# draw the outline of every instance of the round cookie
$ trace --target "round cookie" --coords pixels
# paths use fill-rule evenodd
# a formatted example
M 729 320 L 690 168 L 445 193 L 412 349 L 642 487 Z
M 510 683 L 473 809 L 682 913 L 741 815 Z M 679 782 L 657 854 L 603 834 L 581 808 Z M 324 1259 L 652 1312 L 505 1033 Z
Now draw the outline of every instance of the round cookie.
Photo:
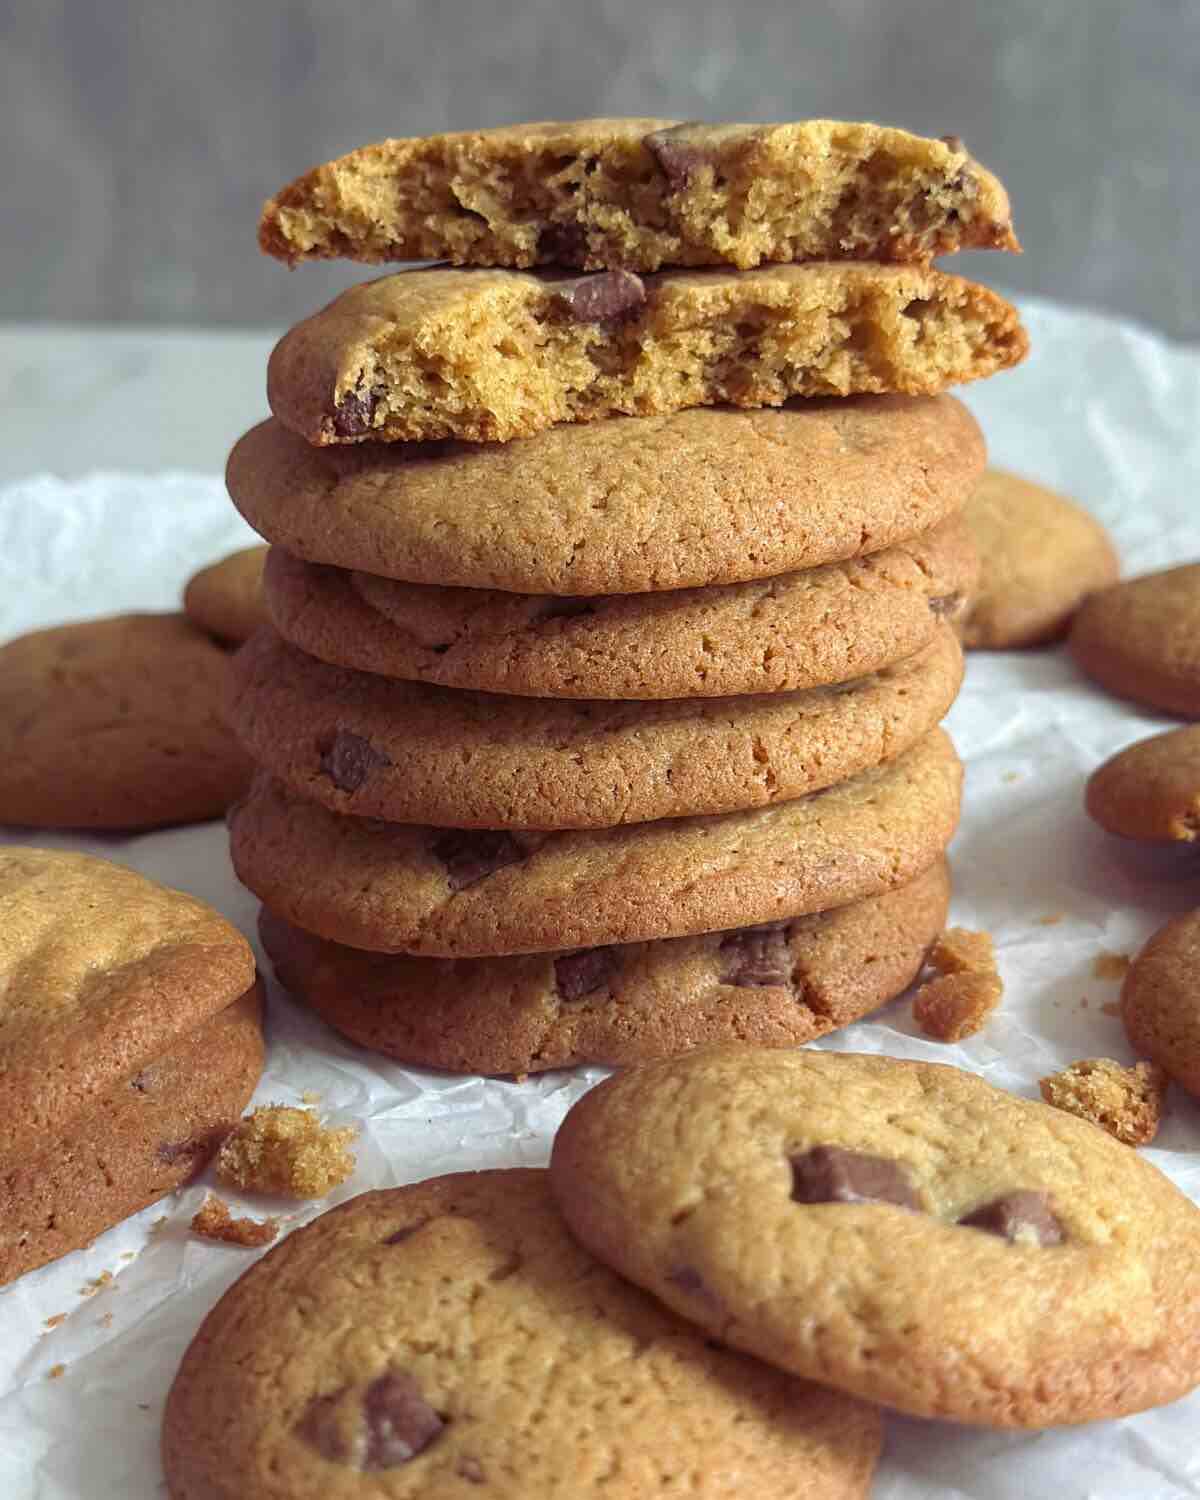
M 930 645 L 906 660 L 852 683 L 733 699 L 686 699 L 627 703 L 499 697 L 383 678 L 315 662 L 266 629 L 243 648 L 232 665 L 230 720 L 253 758 L 298 792 L 336 812 L 451 828 L 581 829 L 746 809 L 803 796 L 895 757 L 927 733 L 949 710 L 961 682 L 962 656 L 952 629 L 943 627 Z
M 199 627 L 223 642 L 244 643 L 267 619 L 262 600 L 262 576 L 268 548 L 258 545 L 237 551 L 197 572 L 186 585 L 183 598 L 184 613 Z
M 1135 1052 L 1159 1064 L 1190 1093 L 1200 1098 L 1200 909 L 1171 920 L 1151 936 L 1127 972 L 1121 994 L 1121 1018 Z
M 1064 635 L 1076 610 L 1086 597 L 1117 582 L 1120 561 L 1104 527 L 1087 511 L 1055 492 L 1005 471 L 989 468 L 965 506 L 963 516 L 978 549 L 982 570 L 962 637 L 967 648 L 1006 649 L 1043 645 Z
M 217 818 L 244 789 L 251 773 L 250 761 L 223 720 L 221 710 L 230 658 L 181 615 L 130 614 L 38 631 L 0 646 L 0 822 L 42 827 L 136 828 Z
M 1200 726 L 1191 726 L 1161 733 L 1136 742 L 1107 760 L 1091 774 L 1086 787 L 1086 807 L 1090 816 L 1109 832 L 1138 840 L 1194 842 L 1200 834 Z
M 231 851 L 237 875 L 273 912 L 308 931 L 355 948 L 443 957 L 474 957 L 626 943 L 770 922 L 843 905 L 910 882 L 941 855 L 957 824 L 962 770 L 948 737 L 937 729 L 896 761 L 812 796 L 744 813 L 669 820 L 598 830 L 552 833 L 463 832 L 336 815 L 262 774 L 230 816 Z
M 1200 563 L 1193 563 L 1128 580 L 1089 598 L 1077 613 L 1070 635 L 1070 647 L 1078 665 L 1109 692 L 1190 719 L 1200 718 Z
M 163 1429 L 164 1467 L 172 1500 L 333 1500 L 408 1500 L 486 1494 L 497 1500 L 638 1500 L 673 1488 L 701 1500 L 753 1496 L 776 1500 L 864 1500 L 881 1441 L 879 1413 L 842 1395 L 803 1383 L 714 1344 L 592 1259 L 567 1233 L 551 1199 L 545 1170 L 512 1169 L 449 1176 L 357 1197 L 298 1229 L 234 1283 L 205 1320 L 182 1362 L 167 1400 Z
M 441 960 L 369 953 L 324 941 L 262 910 L 259 933 L 281 983 L 351 1040 L 403 1063 L 466 1073 L 521 1075 L 587 1062 L 621 1066 L 670 1055 L 721 1039 L 776 1045 L 797 1045 L 856 1021 L 900 993 L 918 974 L 929 947 L 946 922 L 950 879 L 942 860 L 908 885 L 861 902 L 779 924 L 629 945 L 488 959 Z
M 739 585 L 635 595 L 568 599 L 473 589 L 440 589 L 305 563 L 274 547 L 263 576 L 266 607 L 279 634 L 312 657 L 380 675 L 518 696 L 611 699 L 714 697 L 798 690 L 864 676 L 915 652 L 932 640 L 941 619 L 956 623 L 978 576 L 977 558 L 964 527 L 954 518 L 924 535 L 864 557 Z
M 1200 1382 L 1200 1210 L 1150 1163 L 1088 1121 L 1002 1092 L 974 1075 L 950 1067 L 875 1056 L 721 1046 L 629 1070 L 590 1092 L 571 1109 L 555 1141 L 551 1171 L 554 1192 L 573 1232 L 599 1258 L 719 1339 L 781 1367 L 915 1415 L 1002 1427 L 1040 1427 L 1114 1417 L 1173 1400 Z
M 960 509 L 984 469 L 985 451 L 979 427 L 966 408 L 952 398 L 889 397 L 797 401 L 777 410 L 696 409 L 672 415 L 564 426 L 506 444 L 367 444 L 315 449 L 275 420 L 258 425 L 239 440 L 230 456 L 225 477 L 234 503 L 257 532 L 299 558 L 407 581 L 553 595 L 635 593 L 745 581 L 870 553 L 928 530 Z

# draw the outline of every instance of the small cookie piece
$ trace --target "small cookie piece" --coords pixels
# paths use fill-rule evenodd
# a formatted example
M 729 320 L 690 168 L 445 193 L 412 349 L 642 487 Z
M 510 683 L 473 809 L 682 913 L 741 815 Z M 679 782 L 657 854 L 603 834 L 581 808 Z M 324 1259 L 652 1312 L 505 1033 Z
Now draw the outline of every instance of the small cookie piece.
M 600 1259 L 717 1338 L 785 1369 L 911 1414 L 1000 1427 L 1039 1427 L 1109 1418 L 1173 1400 L 1200 1382 L 1200 1210 L 1151 1164 L 1081 1118 L 1001 1092 L 974 1074 L 943 1066 L 875 1056 L 728 1046 L 707 1048 L 622 1072 L 582 1097 L 569 1112 L 554 1143 L 550 1179 L 571 1231 Z
M 1021 362 L 1029 345 L 1015 309 L 992 291 L 943 272 L 923 268 L 813 262 L 751 271 L 671 271 L 647 279 L 614 271 L 576 279 L 508 271 L 431 269 L 405 272 L 355 286 L 283 336 L 269 357 L 268 398 L 272 411 L 288 428 L 314 445 L 345 444 L 369 440 L 501 442 L 537 434 L 556 424 L 587 422 L 620 414 L 645 417 L 707 405 L 778 406 L 795 396 L 936 395 L 956 383 L 983 378 Z
M 353 1174 L 356 1160 L 348 1148 L 359 1132 L 352 1126 L 336 1128 L 322 1126 L 315 1111 L 281 1105 L 259 1106 L 236 1126 L 221 1146 L 216 1165 L 218 1180 L 244 1190 L 302 1199 L 321 1198 Z
M 263 910 L 258 927 L 280 981 L 349 1039 L 406 1064 L 469 1073 L 520 1075 L 587 1062 L 624 1066 L 723 1039 L 795 1046 L 851 1023 L 901 992 L 918 973 L 927 948 L 945 918 L 950 886 L 944 860 L 902 888 L 847 906 L 771 925 L 628 945 L 489 959 L 440 960 L 369 953 L 324 941 Z
M 1133 961 L 1123 983 L 1120 1002 L 1122 1020 L 1133 1050 L 1161 1066 L 1192 1095 L 1200 1097 L 1200 909 L 1174 919 L 1154 933 Z
M 878 397 L 803 401 L 755 412 L 700 407 L 668 416 L 563 426 L 510 444 L 359 444 L 315 449 L 275 420 L 255 426 L 233 446 L 225 477 L 235 505 L 255 530 L 299 558 L 412 582 L 556 595 L 626 594 L 733 583 L 868 554 L 927 530 L 959 510 L 984 469 L 985 449 L 979 426 L 964 406 L 952 398 Z
M 943 1042 L 958 1042 L 980 1030 L 1002 997 L 1003 983 L 996 966 L 992 940 L 989 933 L 950 927 L 934 942 L 928 955 L 928 962 L 936 976 L 921 984 L 913 1000 L 914 1019 L 926 1035 Z
M 473 589 L 440 589 L 305 563 L 274 547 L 263 576 L 266 607 L 279 634 L 311 657 L 368 672 L 451 687 L 524 696 L 631 700 L 728 696 L 800 690 L 864 676 L 912 654 L 932 640 L 942 619 L 953 625 L 963 614 L 977 575 L 977 557 L 965 529 L 956 518 L 919 537 L 865 557 L 739 585 L 636 595 L 568 599 Z
M 378 142 L 308 171 L 264 205 L 258 237 L 263 251 L 287 262 L 339 256 L 367 262 L 446 259 L 458 264 L 525 267 L 549 263 L 596 271 L 607 268 L 653 271 L 664 265 L 732 264 L 744 269 L 769 261 L 851 258 L 921 262 L 963 248 L 1019 249 L 1004 188 L 952 134 L 933 140 L 876 124 L 818 120 L 786 124 L 730 124 L 618 118 L 530 124 Z
M 1200 836 L 1200 725 L 1168 731 L 1138 741 L 1111 757 L 1093 772 L 1086 785 L 1085 803 L 1088 814 L 1101 826 L 1111 833 L 1138 840 L 1192 843 Z
M 1007 472 L 989 468 L 965 506 L 963 516 L 978 548 L 982 572 L 962 636 L 967 648 L 1006 649 L 1040 646 L 1064 636 L 1083 599 L 1116 583 L 1121 566 L 1106 529 L 1088 511 L 1051 490 Z
M 1039 1080 L 1039 1089 L 1046 1103 L 1092 1122 L 1120 1141 L 1133 1146 L 1148 1144 L 1157 1133 L 1163 1111 L 1168 1080 L 1166 1070 L 1153 1063 L 1140 1062 L 1127 1068 L 1112 1059 L 1082 1059 L 1063 1070 Z
M 268 1218 L 261 1221 L 248 1217 L 234 1217 L 227 1203 L 215 1194 L 208 1193 L 200 1210 L 193 1215 L 190 1224 L 191 1231 L 201 1237 L 249 1248 L 259 1248 L 273 1243 L 278 1236 L 280 1224 L 278 1218 Z
M 554 1206 L 545 1171 L 512 1169 L 451 1176 L 359 1196 L 296 1230 L 243 1275 L 210 1312 L 183 1359 L 165 1406 L 162 1449 L 169 1493 L 177 1500 L 237 1495 L 238 1500 L 321 1500 L 385 1495 L 394 1500 L 485 1494 L 498 1500 L 637 1500 L 677 1488 L 698 1500 L 805 1496 L 803 1500 L 865 1500 L 881 1440 L 880 1414 L 864 1404 L 794 1379 L 716 1344 L 598 1263 L 572 1240 Z
M 1079 609 L 1068 642 L 1078 666 L 1109 692 L 1190 720 L 1200 718 L 1200 562 L 1140 576 L 1094 595 Z
M 226 653 L 180 614 L 130 614 L 38 631 L 0 646 L 0 822 L 36 827 L 120 829 L 145 828 L 217 818 L 246 787 L 251 763 L 222 719 L 221 706 L 229 663 Z
M 777 921 L 849 903 L 908 883 L 940 857 L 957 825 L 962 769 L 947 735 L 937 730 L 897 760 L 812 796 L 744 813 L 658 821 L 608 829 L 553 833 L 448 830 L 342 816 L 297 796 L 265 774 L 231 815 L 231 851 L 237 875 L 271 910 L 300 928 L 354 948 L 460 958 L 605 946 Z
M 195 624 L 222 642 L 236 644 L 246 641 L 266 620 L 261 591 L 262 574 L 268 548 L 258 545 L 238 551 L 200 570 L 187 582 L 183 597 L 183 611 Z

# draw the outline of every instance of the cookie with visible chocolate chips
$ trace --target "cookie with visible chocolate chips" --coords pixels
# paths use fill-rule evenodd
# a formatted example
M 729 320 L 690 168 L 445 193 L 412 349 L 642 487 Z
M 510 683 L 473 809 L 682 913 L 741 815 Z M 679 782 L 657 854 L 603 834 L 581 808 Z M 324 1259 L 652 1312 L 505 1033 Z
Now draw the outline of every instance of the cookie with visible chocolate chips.
M 1200 1210 L 1148 1162 L 1085 1120 L 1008 1094 L 957 1068 L 874 1056 L 722 1045 L 629 1070 L 588 1093 L 569 1111 L 553 1147 L 551 1183 L 570 1228 L 592 1253 L 723 1342 L 799 1374 L 912 1414 L 1001 1427 L 1039 1427 L 1114 1417 L 1175 1399 L 1200 1382 Z
M 792 397 L 880 394 L 935 395 L 955 384 L 987 377 L 1022 361 L 1029 344 L 1014 307 L 985 287 L 927 268 L 825 262 L 748 271 L 670 271 L 645 279 L 617 270 L 567 281 L 548 273 L 433 269 L 405 272 L 354 287 L 288 332 L 270 354 L 267 397 L 278 420 L 311 443 L 325 445 L 374 440 L 504 442 L 555 426 L 622 415 L 654 416 L 706 405 L 779 406 Z
M 725 1039 L 794 1046 L 849 1024 L 900 993 L 914 979 L 947 911 L 950 882 L 942 860 L 907 886 L 833 910 L 760 927 L 618 946 L 487 959 L 433 959 L 375 954 L 324 941 L 263 910 L 259 932 L 281 982 L 351 1040 L 403 1063 L 467 1073 L 524 1074 L 586 1062 L 623 1066 Z
M 183 597 L 183 611 L 199 627 L 221 641 L 234 644 L 244 642 L 267 620 L 262 598 L 262 577 L 268 549 L 259 545 L 239 550 L 200 570 L 187 582 Z
M 1076 615 L 1068 641 L 1078 666 L 1110 693 L 1189 719 L 1200 719 L 1200 563 L 1192 563 L 1127 580 L 1091 596 Z
M 503 1500 L 636 1500 L 677 1487 L 699 1500 L 731 1500 L 751 1494 L 773 1500 L 865 1500 L 882 1430 L 876 1410 L 720 1347 L 596 1261 L 570 1238 L 555 1208 L 544 1170 L 512 1169 L 444 1177 L 358 1196 L 294 1232 L 240 1279 L 210 1312 L 184 1357 L 165 1405 L 163 1451 L 168 1490 L 175 1500 L 235 1494 L 242 1500 L 457 1496 L 481 1493 Z
M 1194 843 L 1200 835 L 1200 726 L 1190 726 L 1154 735 L 1130 745 L 1100 765 L 1088 779 L 1084 801 L 1089 815 L 1109 832 L 1142 841 Z
M 312 169 L 265 204 L 258 232 L 262 250 L 287 262 L 340 256 L 366 262 L 447 259 L 459 264 L 526 267 L 546 263 L 590 269 L 653 270 L 665 265 L 733 264 L 744 269 L 768 261 L 852 258 L 920 262 L 967 247 L 1018 250 L 1005 189 L 952 134 L 934 140 L 876 124 L 820 120 L 783 124 L 731 124 L 642 119 L 598 119 L 511 125 L 490 129 L 379 142 Z
M 1192 1094 L 1200 1098 L 1200 909 L 1171 920 L 1153 934 L 1133 961 L 1124 980 L 1121 995 L 1121 1018 L 1134 1051 L 1158 1064 Z
M 470 589 L 440 589 L 305 563 L 273 548 L 263 577 L 267 609 L 279 634 L 304 652 L 328 662 L 390 677 L 520 696 L 608 699 L 713 697 L 800 690 L 868 675 L 917 651 L 934 637 L 941 619 L 960 620 L 977 575 L 977 556 L 962 523 L 952 519 L 927 533 L 865 557 L 739 585 L 625 596 L 562 597 Z

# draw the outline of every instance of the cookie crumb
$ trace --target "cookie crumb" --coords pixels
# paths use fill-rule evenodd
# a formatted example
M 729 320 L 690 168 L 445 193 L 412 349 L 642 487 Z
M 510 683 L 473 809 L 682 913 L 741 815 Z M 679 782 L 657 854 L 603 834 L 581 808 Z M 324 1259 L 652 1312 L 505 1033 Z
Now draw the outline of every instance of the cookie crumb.
M 1058 925 L 1064 920 L 1065 914 L 1060 912 L 1041 916 L 1036 919 L 1037 925 L 1048 926 Z
M 278 1235 L 278 1220 L 271 1217 L 262 1222 L 249 1217 L 233 1218 L 228 1204 L 216 1195 L 210 1193 L 191 1221 L 191 1231 L 205 1238 L 252 1248 L 271 1244 Z
M 924 1034 L 938 1041 L 956 1042 L 979 1031 L 1002 996 L 1003 985 L 995 963 L 991 934 L 951 927 L 934 943 L 927 960 L 936 975 L 920 986 L 913 1000 L 913 1015 Z
M 1123 979 L 1131 964 L 1131 958 L 1129 954 L 1101 951 L 1095 959 L 1092 970 L 1093 976 L 1099 979 L 1116 980 Z
M 1139 1062 L 1129 1069 L 1109 1058 L 1079 1060 L 1060 1072 L 1042 1078 L 1038 1085 L 1046 1103 L 1092 1122 L 1122 1142 L 1131 1145 L 1145 1144 L 1154 1139 L 1161 1120 L 1168 1077 L 1164 1069 L 1153 1063 Z
M 295 1198 L 322 1198 L 355 1171 L 355 1158 L 347 1148 L 358 1132 L 354 1126 L 334 1128 L 322 1126 L 314 1111 L 279 1105 L 262 1106 L 242 1121 L 221 1147 L 217 1162 L 218 1179 L 244 1190 L 278 1194 Z
M 99 1276 L 87 1282 L 79 1291 L 79 1295 L 83 1297 L 92 1297 L 114 1283 L 114 1279 L 111 1272 L 105 1270 Z
M 62 1377 L 66 1373 L 67 1365 L 59 1363 L 51 1367 L 47 1373 L 47 1379 L 56 1380 Z
M 44 1319 L 44 1326 L 48 1329 L 52 1329 L 57 1327 L 67 1320 L 68 1314 L 64 1313 L 60 1313 Z
M 305 1089 L 301 1094 L 301 1100 L 304 1105 L 309 1106 L 315 1105 L 319 1103 L 321 1099 L 321 1092 L 311 1089 Z
M 109 1311 L 101 1316 L 97 1321 L 97 1326 L 108 1328 L 113 1323 L 113 1313 Z

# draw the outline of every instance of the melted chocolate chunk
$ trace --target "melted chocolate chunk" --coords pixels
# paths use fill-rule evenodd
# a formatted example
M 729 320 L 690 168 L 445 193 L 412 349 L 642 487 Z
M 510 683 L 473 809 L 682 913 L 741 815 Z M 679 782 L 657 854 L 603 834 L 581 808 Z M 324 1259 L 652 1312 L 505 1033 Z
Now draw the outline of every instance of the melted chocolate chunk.
M 894 1160 L 823 1145 L 789 1159 L 793 1176 L 792 1201 L 810 1204 L 833 1202 L 893 1204 L 914 1211 L 921 1211 L 922 1206 L 902 1166 Z
M 960 591 L 956 591 L 944 596 L 931 597 L 927 600 L 929 608 L 933 614 L 939 617 L 945 617 L 956 611 L 962 602 L 963 597 Z
M 615 974 L 619 966 L 619 961 L 612 949 L 607 947 L 598 947 L 559 957 L 554 964 L 555 988 L 563 1001 L 575 1001 L 604 987 Z
M 390 1372 L 371 1382 L 364 1395 L 363 1412 L 366 1429 L 366 1444 L 361 1467 L 365 1470 L 391 1469 L 406 1463 L 426 1448 L 441 1432 L 445 1424 L 436 1411 L 425 1401 L 412 1377 L 406 1373 Z
M 378 750 L 366 739 L 352 732 L 339 729 L 332 738 L 319 747 L 321 772 L 329 777 L 338 789 L 351 794 L 359 790 L 374 770 L 392 766 L 393 762 L 386 754 Z
M 788 924 L 782 923 L 743 929 L 728 934 L 721 942 L 719 952 L 723 955 L 724 963 L 720 977 L 722 983 L 739 987 L 788 987 L 791 982 L 793 963 L 787 938 Z
M 432 853 L 445 865 L 451 890 L 459 891 L 524 858 L 524 850 L 507 832 L 494 830 L 450 832 L 432 844 Z
M 356 392 L 346 396 L 334 407 L 330 415 L 334 432 L 339 438 L 350 438 L 362 436 L 372 430 L 374 415 L 379 399 L 375 392 Z
M 636 312 L 646 302 L 646 290 L 641 278 L 624 270 L 603 272 L 557 283 L 552 286 L 552 293 L 557 304 L 567 312 L 571 320 L 578 323 L 603 322 L 619 319 Z
M 703 128 L 703 123 L 691 121 L 643 137 L 643 144 L 654 158 L 673 190 L 687 186 L 696 172 L 711 160 L 704 151 L 688 141 L 687 135 L 698 128 Z
M 587 233 L 577 224 L 552 224 L 540 232 L 537 243 L 536 259 L 539 264 L 556 264 L 575 266 L 584 264 L 588 250 Z
M 960 1224 L 999 1236 L 1011 1242 L 1051 1246 L 1061 1244 L 1065 1237 L 1062 1226 L 1052 1209 L 1046 1193 L 1027 1190 L 1018 1190 L 999 1197 L 981 1206 L 959 1220 Z

